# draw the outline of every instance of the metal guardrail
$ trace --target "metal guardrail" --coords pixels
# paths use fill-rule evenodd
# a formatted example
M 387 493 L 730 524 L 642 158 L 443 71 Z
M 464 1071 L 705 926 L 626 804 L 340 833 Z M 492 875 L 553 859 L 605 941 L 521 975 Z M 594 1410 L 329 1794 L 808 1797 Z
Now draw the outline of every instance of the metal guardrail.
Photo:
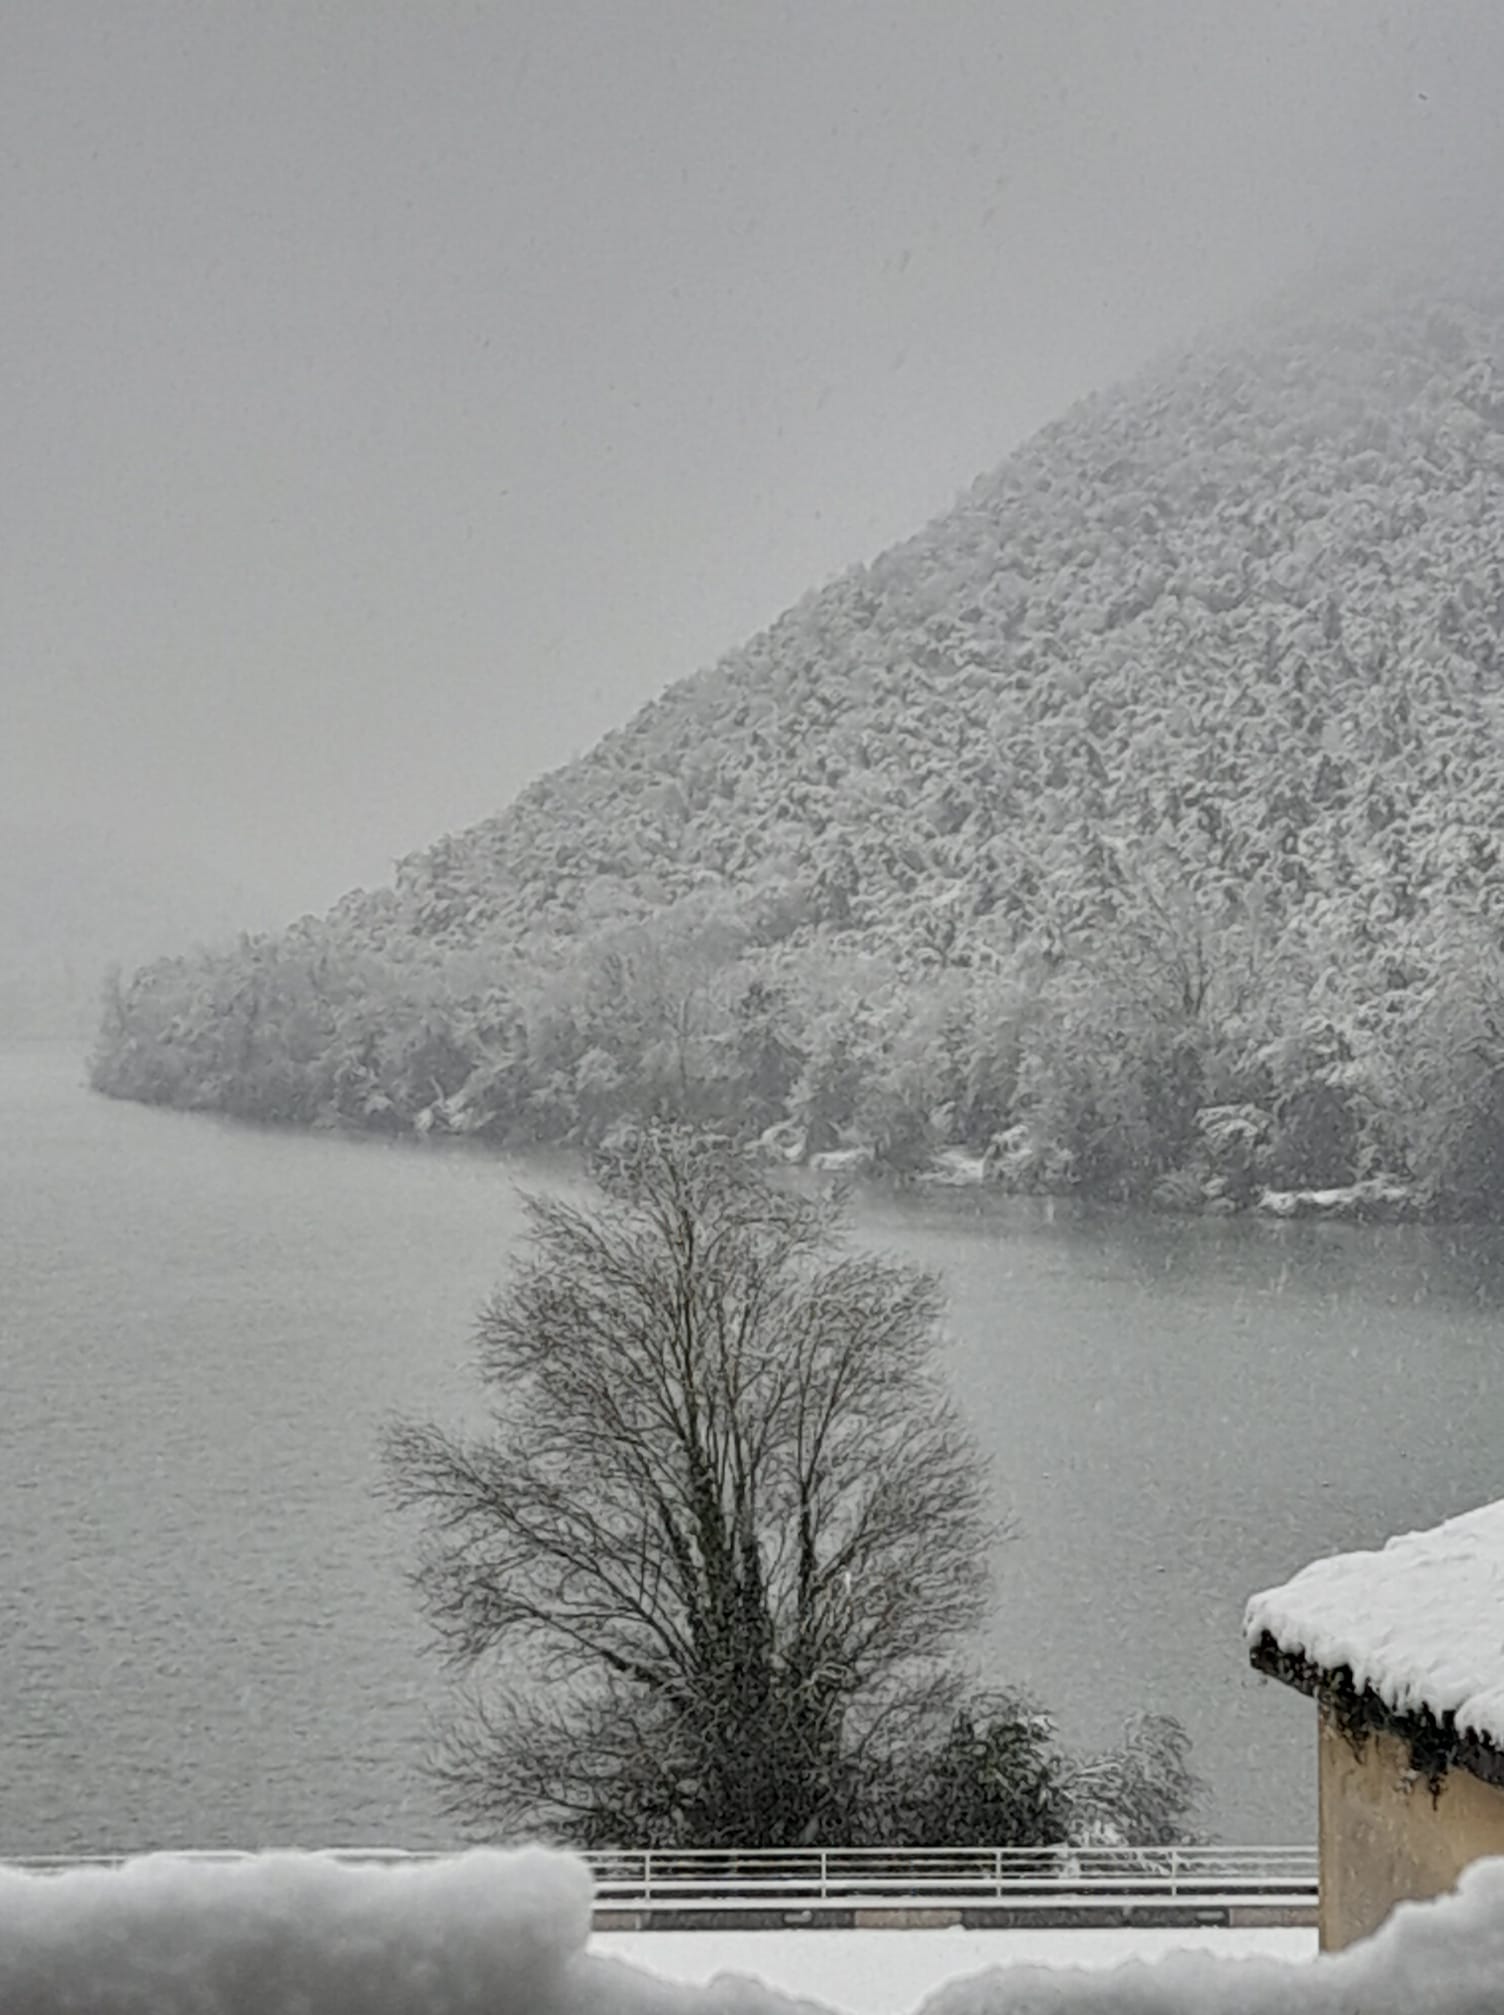
M 1319 1880 L 1315 1846 L 1262 1847 L 887 1849 L 626 1850 L 585 1856 L 596 1878 L 596 1907 L 689 1910 L 799 1909 L 833 1903 L 902 1906 L 972 1902 L 1056 1904 L 1080 1908 L 1155 1901 L 1207 1907 L 1246 1904 L 1314 1904 Z M 445 1858 L 441 1852 L 365 1847 L 314 1849 L 321 1856 L 349 1865 L 430 1862 Z M 7 1865 L 45 1873 L 90 1866 L 118 1866 L 135 1856 L 19 1856 Z M 186 1859 L 230 1863 L 254 1857 L 249 1850 L 183 1850 Z
M 866 1849 L 637 1851 L 591 1856 L 599 1904 L 750 1905 L 765 1902 L 1025 1900 L 1152 1897 L 1168 1900 L 1314 1900 L 1317 1892 L 1317 1850 L 1313 1847 L 1175 1848 L 1105 1848 L 1075 1849 Z

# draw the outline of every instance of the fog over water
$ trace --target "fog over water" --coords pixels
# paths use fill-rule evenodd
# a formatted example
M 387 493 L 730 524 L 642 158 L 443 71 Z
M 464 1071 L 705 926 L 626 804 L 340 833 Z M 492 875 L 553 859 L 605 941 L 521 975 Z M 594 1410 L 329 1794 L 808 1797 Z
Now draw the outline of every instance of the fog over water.
M 14 0 L 0 21 L 7 299 L 0 392 L 6 447 L 0 804 L 24 827 L 90 822 L 113 852 L 191 857 L 256 912 L 291 915 L 388 875 L 394 857 L 485 813 L 822 580 L 906 533 L 1068 401 L 1262 296 L 1289 274 L 1485 227 L 1501 177 L 1495 86 L 1504 68 L 1504 13 L 1490 5 L 938 0 L 935 5 L 657 1 L 621 8 L 544 0 L 320 9 Z

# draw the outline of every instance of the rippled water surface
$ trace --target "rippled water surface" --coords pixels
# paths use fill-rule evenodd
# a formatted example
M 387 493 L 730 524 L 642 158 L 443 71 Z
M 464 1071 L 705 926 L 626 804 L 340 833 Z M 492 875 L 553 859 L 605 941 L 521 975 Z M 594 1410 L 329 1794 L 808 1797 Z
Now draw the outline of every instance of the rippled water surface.
M 165 1844 L 441 1843 L 451 1836 L 420 1771 L 428 1717 L 444 1696 L 403 1578 L 411 1537 L 374 1498 L 376 1431 L 391 1411 L 459 1418 L 471 1405 L 467 1347 L 476 1306 L 500 1276 L 522 1224 L 516 1188 L 569 1182 L 565 1169 L 440 1147 L 284 1134 L 106 1102 L 83 1091 L 78 1061 L 51 1049 L 0 1051 L 0 1700 L 0 1852 L 72 1851 Z M 997 1558 L 998 1610 L 981 1655 L 989 1678 L 1029 1684 L 1077 1742 L 1106 1742 L 1136 1705 L 1179 1713 L 1214 1789 L 1208 1825 L 1229 1840 L 1305 1839 L 1314 1833 L 1312 1710 L 1247 1672 L 1238 1625 L 1245 1595 L 1328 1549 L 1364 1544 L 1504 1493 L 1499 1449 L 1504 1418 L 1504 1246 L 1495 1234 L 1167 1220 L 1055 1210 L 969 1192 L 864 1197 L 857 1236 L 940 1269 L 951 1295 L 953 1376 L 1018 1531 Z

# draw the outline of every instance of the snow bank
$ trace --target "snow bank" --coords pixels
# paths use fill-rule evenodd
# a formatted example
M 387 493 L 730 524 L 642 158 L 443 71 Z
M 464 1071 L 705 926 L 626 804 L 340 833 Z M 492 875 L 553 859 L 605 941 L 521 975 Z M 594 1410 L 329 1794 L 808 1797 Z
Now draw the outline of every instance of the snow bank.
M 757 1982 L 726 1977 L 705 1986 L 677 1984 L 587 1951 L 591 1888 L 584 1867 L 561 1855 L 484 1851 L 425 1866 L 344 1866 L 315 1855 L 274 1854 L 238 1863 L 205 1863 L 157 1855 L 116 1870 L 44 1875 L 0 1869 L 0 2009 L 7 2015 L 787 2015 L 799 2005 Z M 1496 2015 L 1504 2001 L 1504 1864 L 1503 1860 L 1473 1866 L 1454 1897 L 1402 1908 L 1372 1941 L 1330 1958 L 1301 1962 L 1215 1958 L 1188 1951 L 1101 1971 L 1001 1967 L 949 1985 L 925 2004 L 931 2015 L 1354 2015 Z M 863 1933 L 878 1964 L 888 1939 L 922 1938 L 945 1944 L 946 1931 Z M 859 2010 L 852 1979 L 832 1997 Z M 1005 1931 L 992 1949 L 1009 1950 Z
M 1011 1929 L 835 1929 L 602 1932 L 593 1939 L 591 1951 L 675 1980 L 706 1984 L 719 1974 L 753 1975 L 778 1992 L 864 2015 L 910 2015 L 948 1983 L 991 1970 L 999 1965 L 1098 1970 L 1137 1960 L 1153 1961 L 1174 1950 L 1194 1949 L 1227 1958 L 1259 1955 L 1309 1963 L 1317 1953 L 1317 1933 L 1312 1927 L 1126 1927 L 1098 1925 L 1085 1930 L 1060 1926 Z
M 1457 1892 L 1434 1903 L 1402 1905 L 1375 1936 L 1338 1954 L 1296 1963 L 1259 1959 L 1220 1960 L 1187 1951 L 1149 1964 L 1135 1962 L 1103 1973 L 1007 1968 L 947 1987 L 926 2003 L 927 2015 L 1498 2015 L 1504 2004 L 1504 1860 L 1477 1863 L 1464 1872 Z
M 1349 1667 L 1356 1690 L 1369 1689 L 1399 1714 L 1427 1709 L 1438 1720 L 1451 1714 L 1458 1729 L 1504 1751 L 1504 1502 L 1497 1502 L 1427 1530 L 1394 1537 L 1379 1551 L 1349 1553 L 1313 1562 L 1287 1584 L 1252 1597 L 1245 1612 L 1245 1634 L 1253 1647 L 1267 1634 L 1280 1650 L 1330 1673 Z
M 347 1866 L 315 1854 L 275 1853 L 226 1863 L 155 1854 L 114 1869 L 80 1869 L 53 1876 L 0 1868 L 0 2015 L 242 2015 L 472 2015 L 472 2011 L 543 2010 L 590 1933 L 592 1882 L 584 1864 L 553 1854 L 478 1852 L 435 1863 Z

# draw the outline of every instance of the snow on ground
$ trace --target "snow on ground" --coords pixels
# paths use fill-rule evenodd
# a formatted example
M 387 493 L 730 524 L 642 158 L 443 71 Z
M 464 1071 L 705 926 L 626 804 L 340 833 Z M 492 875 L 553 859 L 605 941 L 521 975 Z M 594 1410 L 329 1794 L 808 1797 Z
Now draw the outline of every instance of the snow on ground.
M 0 1867 L 0 2015 L 793 2015 L 798 2005 L 776 1987 L 724 1974 L 707 1986 L 668 1980 L 610 1956 L 604 1936 L 590 1945 L 590 1880 L 583 1865 L 564 1856 L 491 1850 L 431 1863 L 352 1867 L 315 1855 L 271 1854 L 231 1863 L 153 1856 L 117 1869 L 79 1869 L 53 1876 Z M 1468 1869 L 1457 1894 L 1433 1904 L 1404 1906 L 1373 1940 L 1330 1958 L 1228 1957 L 1187 1949 L 1115 1964 L 1144 1934 L 1087 1931 L 1075 1934 L 913 1932 L 752 1934 L 681 1933 L 675 1964 L 699 1967 L 766 1936 L 764 1971 L 790 1969 L 780 1985 L 852 2010 L 917 2005 L 940 1974 L 995 1957 L 1095 1956 L 1097 1964 L 1074 1968 L 1014 1963 L 941 1986 L 927 2005 L 931 2015 L 1499 2015 L 1504 2006 L 1504 1859 Z
M 1133 1960 L 1155 1961 L 1174 1950 L 1200 1950 L 1222 1958 L 1259 1957 L 1299 1962 L 1316 1957 L 1315 1928 L 1198 1929 L 970 1930 L 954 1929 L 631 1932 L 595 1933 L 588 1950 L 596 1956 L 623 1960 L 667 1979 L 703 1984 L 723 1973 L 755 1978 L 787 1995 L 820 2002 L 853 2015 L 908 2015 L 941 1986 L 996 1967 L 1016 1965 L 1100 1969 Z
M 1458 1728 L 1504 1750 L 1504 1506 L 1501 1500 L 1427 1530 L 1394 1537 L 1380 1550 L 1342 1554 L 1313 1562 L 1286 1584 L 1252 1597 L 1245 1612 L 1245 1634 L 1252 1647 L 1267 1633 L 1281 1650 L 1331 1673 L 1349 1667 L 1357 1691 L 1367 1688 L 1400 1713 L 1427 1709 L 1438 1719 L 1452 1713 Z
M 154 1854 L 115 1868 L 81 1868 L 53 1876 L 0 1868 L 0 2015 L 449 2015 L 533 2011 L 557 2004 L 557 1984 L 589 1936 L 593 1887 L 587 1867 L 570 1857 L 532 1850 L 516 1854 L 480 1851 L 437 1862 L 353 1868 L 313 1854 L 273 1853 L 230 1863 Z

